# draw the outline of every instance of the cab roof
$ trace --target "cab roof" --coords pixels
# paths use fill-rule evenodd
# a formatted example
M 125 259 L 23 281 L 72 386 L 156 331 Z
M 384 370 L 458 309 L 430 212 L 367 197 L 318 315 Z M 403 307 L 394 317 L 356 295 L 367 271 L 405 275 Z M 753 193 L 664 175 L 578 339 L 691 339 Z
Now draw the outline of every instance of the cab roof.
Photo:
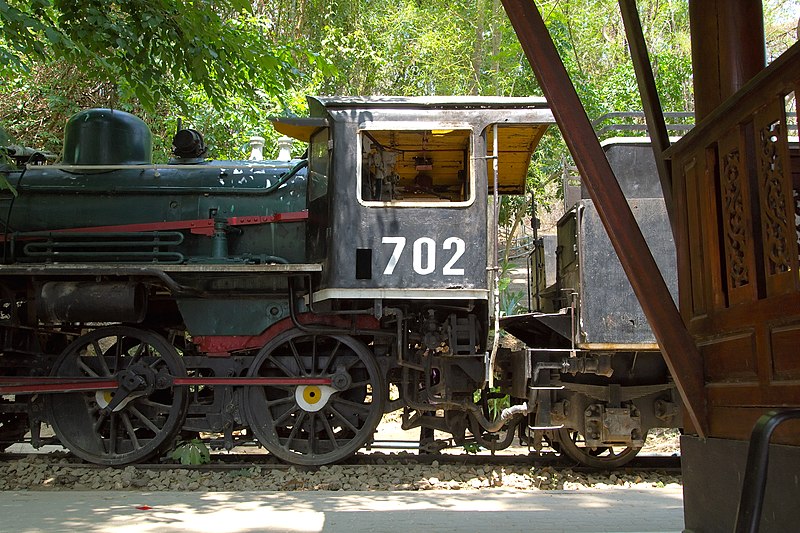
M 415 122 L 409 118 L 408 110 L 433 111 L 440 117 L 451 112 L 453 119 L 461 119 L 468 116 L 477 122 L 476 126 L 484 127 L 493 124 L 498 124 L 498 159 L 500 192 L 504 194 L 520 194 L 524 192 L 529 161 L 545 130 L 555 121 L 546 99 L 539 97 L 453 96 L 431 96 L 413 97 L 391 96 L 336 96 L 332 97 L 308 97 L 310 117 L 271 118 L 277 132 L 308 142 L 313 134 L 344 116 L 372 116 L 371 113 L 358 113 L 359 110 L 380 111 L 380 115 L 402 117 L 394 120 Z M 486 139 L 487 157 L 493 150 L 494 130 L 489 128 Z M 425 117 L 415 117 L 423 121 Z

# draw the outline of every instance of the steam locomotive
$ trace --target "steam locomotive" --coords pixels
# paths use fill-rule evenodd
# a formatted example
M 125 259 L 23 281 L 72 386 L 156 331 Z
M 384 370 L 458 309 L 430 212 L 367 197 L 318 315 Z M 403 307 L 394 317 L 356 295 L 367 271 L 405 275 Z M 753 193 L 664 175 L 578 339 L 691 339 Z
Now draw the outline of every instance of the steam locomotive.
M 289 161 L 208 161 L 200 132 L 180 129 L 173 139 L 175 157 L 167 164 L 152 164 L 151 132 L 139 118 L 117 110 L 98 109 L 81 112 L 67 123 L 61 164 L 2 168 L 9 188 L 0 192 L 3 256 L 0 268 L 0 393 L 0 441 L 14 443 L 30 431 L 33 445 L 41 444 L 41 425 L 49 423 L 61 443 L 84 460 L 109 466 L 144 461 L 172 447 L 178 437 L 217 435 L 227 448 L 254 439 L 282 461 L 318 466 L 346 459 L 371 440 L 383 413 L 402 409 L 403 428 L 444 431 L 456 444 L 475 443 L 495 450 L 507 446 L 516 435 L 533 447 L 549 441 L 554 447 L 587 430 L 551 392 L 559 376 L 594 376 L 626 371 L 632 360 L 576 351 L 544 362 L 528 351 L 504 349 L 490 332 L 498 326 L 496 214 L 487 209 L 489 195 L 523 194 L 529 159 L 553 117 L 544 99 L 461 97 L 309 98 L 309 117 L 274 119 L 277 131 L 309 143 L 305 157 Z M 636 426 L 615 410 L 634 409 L 629 387 L 645 385 L 629 374 L 627 380 L 584 385 L 607 389 L 610 403 L 595 419 L 629 424 L 604 439 L 600 434 L 582 457 L 592 457 L 618 443 L 640 445 L 651 422 L 644 416 Z M 497 395 L 510 397 L 500 410 L 488 408 Z

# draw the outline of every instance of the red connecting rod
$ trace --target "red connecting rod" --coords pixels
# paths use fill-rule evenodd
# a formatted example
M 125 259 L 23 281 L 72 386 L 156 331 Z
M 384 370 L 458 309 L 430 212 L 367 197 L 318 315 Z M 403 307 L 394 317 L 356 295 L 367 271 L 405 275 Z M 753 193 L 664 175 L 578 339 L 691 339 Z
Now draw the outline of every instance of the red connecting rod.
M 16 394 L 61 393 L 100 390 L 113 390 L 119 387 L 118 379 L 105 377 L 100 378 L 60 377 L 0 377 L 0 394 Z M 289 386 L 312 385 L 331 385 L 331 378 L 327 377 L 224 377 L 220 378 L 208 377 L 178 377 L 171 380 L 172 386 L 197 386 L 201 385 L 212 386 Z

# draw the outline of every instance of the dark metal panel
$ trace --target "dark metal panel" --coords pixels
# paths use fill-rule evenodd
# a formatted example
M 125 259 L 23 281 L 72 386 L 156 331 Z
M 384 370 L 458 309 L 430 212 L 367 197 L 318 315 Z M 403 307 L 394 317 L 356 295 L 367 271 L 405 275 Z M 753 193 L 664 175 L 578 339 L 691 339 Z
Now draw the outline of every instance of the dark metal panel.
M 606 156 L 625 197 L 629 198 L 662 198 L 662 192 L 652 148 L 646 139 L 636 141 L 614 142 L 603 146 Z M 587 199 L 591 197 L 586 185 L 582 179 L 581 197 Z
M 536 6 L 527 0 L 503 0 L 503 4 L 546 97 L 550 103 L 565 140 L 596 205 L 616 251 L 659 341 L 671 373 L 675 380 L 692 424 L 701 436 L 705 436 L 708 430 L 707 411 L 701 358 L 696 345 L 686 328 L 663 279 L 655 273 L 657 268 L 604 154 L 598 142 L 586 113 Z
M 439 207 L 368 207 L 358 203 L 355 171 L 359 157 L 356 142 L 344 142 L 357 139 L 357 122 L 336 122 L 334 128 L 335 149 L 333 179 L 332 204 L 337 208 L 331 213 L 332 223 L 331 245 L 325 287 L 340 288 L 486 288 L 486 187 L 477 187 L 474 201 L 470 206 L 457 208 Z M 371 250 L 371 278 L 358 280 L 357 265 L 358 250 Z
M 331 131 L 332 161 L 330 177 L 329 250 L 326 261 L 321 289 L 344 289 L 446 288 L 487 289 L 487 166 L 485 162 L 487 129 L 493 122 L 505 127 L 516 124 L 547 125 L 554 121 L 552 113 L 541 98 L 454 97 L 422 98 L 378 97 L 336 97 L 312 100 L 314 111 L 326 115 Z M 469 199 L 451 206 L 438 202 L 438 206 L 391 206 L 359 203 L 358 179 L 362 157 L 358 141 L 361 129 L 389 130 L 414 129 L 416 124 L 425 130 L 439 124 L 444 128 L 469 129 L 473 132 L 469 157 L 473 166 L 474 180 L 469 186 L 473 189 Z
M 526 314 L 501 317 L 500 322 L 502 328 L 523 342 L 530 347 L 539 347 L 543 346 L 567 348 L 571 346 L 570 338 L 572 334 L 571 315 L 564 313 L 551 314 L 537 313 Z
M 158 224 L 176 224 L 225 218 L 260 217 L 301 212 L 306 209 L 306 173 L 304 168 L 278 188 L 279 179 L 298 161 L 284 163 L 236 161 L 216 161 L 208 164 L 150 166 L 139 168 L 131 166 L 116 170 L 111 167 L 92 171 L 43 166 L 27 169 L 23 180 L 17 175 L 9 178 L 19 192 L 10 215 L 11 202 L 0 208 L 0 217 L 17 231 L 49 231 L 67 229 L 109 227 L 104 232 L 134 230 L 120 226 L 145 225 L 140 231 L 153 231 Z M 292 262 L 305 262 L 305 223 L 241 225 L 228 234 L 226 255 L 244 260 L 259 260 L 255 256 L 266 255 L 280 256 Z M 207 236 L 187 232 L 185 241 L 169 250 L 188 258 L 213 256 L 213 240 Z M 107 261 L 126 261 L 110 257 Z M 190 227 L 179 227 L 184 232 Z
M 579 254 L 581 258 L 580 315 L 580 335 L 578 343 L 619 345 L 632 344 L 654 344 L 656 339 L 616 254 L 592 200 L 584 200 L 582 206 L 579 227 Z M 658 198 L 635 198 L 628 201 L 630 207 L 673 298 L 677 303 L 677 270 L 674 241 L 671 234 L 664 201 Z
M 204 335 L 258 335 L 265 331 L 268 327 L 289 316 L 288 301 L 281 299 L 259 298 L 177 298 L 176 302 L 185 321 L 188 332 L 193 336 Z
M 681 459 L 684 491 L 685 531 L 730 532 L 734 529 L 745 470 L 748 447 L 747 441 L 715 438 L 701 439 L 684 435 L 681 439 Z M 796 505 L 800 497 L 800 485 L 797 473 L 800 462 L 800 447 L 771 444 L 768 478 L 760 531 L 786 532 L 796 531 L 800 518 L 800 506 Z M 759 414 L 763 411 L 755 409 Z

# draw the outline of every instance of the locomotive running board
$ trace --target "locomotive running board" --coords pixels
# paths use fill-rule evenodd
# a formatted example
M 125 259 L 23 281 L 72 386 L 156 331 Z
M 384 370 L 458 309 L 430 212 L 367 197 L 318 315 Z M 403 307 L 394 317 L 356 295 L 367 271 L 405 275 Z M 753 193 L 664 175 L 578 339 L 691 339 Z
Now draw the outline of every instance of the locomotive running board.
M 49 274 L 90 275 L 148 275 L 154 271 L 196 273 L 210 272 L 241 273 L 265 273 L 286 274 L 318 272 L 322 272 L 322 265 L 314 263 L 306 264 L 188 264 L 179 265 L 177 264 L 131 263 L 55 263 L 51 264 L 0 265 L 0 274 L 13 275 L 45 275 Z
M 454 299 L 472 299 L 487 300 L 489 291 L 484 289 L 436 289 L 432 288 L 386 289 L 362 289 L 328 288 L 313 293 L 313 303 L 331 299 L 423 299 L 427 300 Z

